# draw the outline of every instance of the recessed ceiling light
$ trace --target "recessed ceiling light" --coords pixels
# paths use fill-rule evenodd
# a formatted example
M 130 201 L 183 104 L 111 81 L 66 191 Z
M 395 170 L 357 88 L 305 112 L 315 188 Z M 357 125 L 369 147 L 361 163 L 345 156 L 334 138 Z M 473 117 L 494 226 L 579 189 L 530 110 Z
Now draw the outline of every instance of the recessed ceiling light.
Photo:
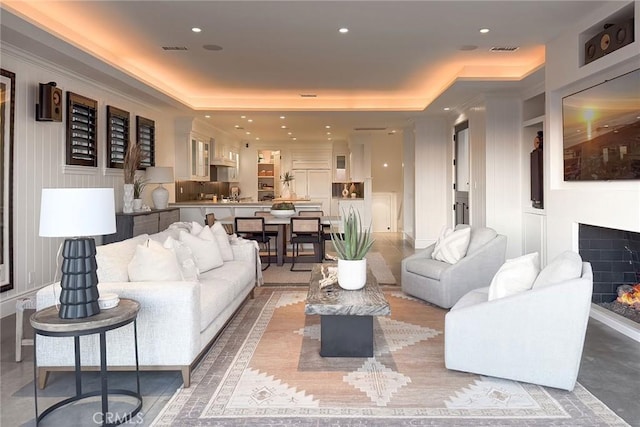
M 246 134 L 249 135 L 252 133 L 248 131 L 247 130 Z
M 326 139 L 330 140 L 328 141 L 330 141 L 333 139 L 330 137 Z
M 253 121 L 253 119 L 248 119 L 248 122 L 252 123 Z
M 327 129 L 330 129 L 332 127 L 329 125 L 325 125 L 326 130 Z
M 202 31 L 201 28 L 197 27 L 194 27 L 190 30 L 195 33 L 200 33 Z
M 388 167 L 388 165 L 389 164 L 385 163 L 384 162 L 383 167 L 387 168 L 385 167 Z
M 240 117 L 241 119 L 245 119 L 247 117 L 245 115 L 241 115 Z
M 236 124 L 234 127 L 237 129 L 241 127 L 240 126 Z
M 292 135 L 292 132 L 288 132 L 288 135 Z
M 280 116 L 280 119 L 285 119 L 285 118 L 284 114 L 283 116 Z
M 327 135 L 331 135 L 331 132 L 326 132 Z
M 297 140 L 297 138 L 295 137 L 291 138 L 294 140 Z
M 395 134 L 396 132 L 396 130 L 391 130 L 391 133 Z
M 257 140 L 260 140 L 260 138 L 258 137 L 254 138 Z
M 338 30 L 338 31 L 343 34 L 348 33 L 349 31 L 349 29 L 345 27 L 343 27 Z
M 204 117 L 208 119 L 212 116 L 209 115 L 205 115 Z
M 444 107 L 443 110 L 446 111 L 450 111 L 450 107 Z
M 480 33 L 485 34 L 489 32 L 491 30 L 487 28 L 481 28 L 479 31 Z

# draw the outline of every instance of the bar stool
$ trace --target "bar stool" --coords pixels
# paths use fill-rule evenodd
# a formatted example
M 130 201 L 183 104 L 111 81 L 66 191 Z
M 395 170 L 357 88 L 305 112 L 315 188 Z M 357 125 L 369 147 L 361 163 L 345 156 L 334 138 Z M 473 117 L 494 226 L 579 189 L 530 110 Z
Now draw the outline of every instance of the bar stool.
M 290 271 L 311 271 L 311 269 L 300 269 L 294 270 L 296 260 L 300 257 L 299 250 L 299 244 L 312 243 L 314 247 L 314 252 L 315 262 L 322 262 L 323 253 L 321 246 L 324 242 L 321 236 L 322 233 L 320 217 L 309 217 L 299 216 L 290 218 L 291 236 L 290 241 L 292 245 L 292 262 Z M 317 247 L 320 253 L 315 252 Z
M 236 217 L 234 220 L 234 224 L 235 232 L 240 236 L 246 239 L 255 241 L 264 245 L 267 251 L 267 264 L 262 269 L 262 271 L 266 270 L 270 265 L 271 257 L 271 247 L 270 242 L 271 236 L 267 236 L 265 228 L 264 217 L 257 217 Z

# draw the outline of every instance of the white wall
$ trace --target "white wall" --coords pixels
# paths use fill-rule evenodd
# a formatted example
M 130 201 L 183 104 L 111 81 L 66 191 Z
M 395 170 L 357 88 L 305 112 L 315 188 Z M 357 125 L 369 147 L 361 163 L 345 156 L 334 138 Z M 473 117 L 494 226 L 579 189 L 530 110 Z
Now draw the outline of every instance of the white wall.
M 414 126 L 404 128 L 402 134 L 403 142 L 403 182 L 402 209 L 403 220 L 402 224 L 403 238 L 409 241 L 415 247 L 415 189 L 416 185 L 415 180 L 415 141 Z
M 414 153 L 415 162 L 414 175 L 415 189 L 414 224 L 415 230 L 414 247 L 423 248 L 435 242 L 443 226 L 453 224 L 450 212 L 452 206 L 450 169 L 446 165 L 451 163 L 451 151 L 449 142 L 452 134 L 446 120 L 441 118 L 427 118 L 416 121 L 414 129 L 415 140 Z
M 112 105 L 130 112 L 133 125 L 131 133 L 135 139 L 135 116 L 140 115 L 155 121 L 156 131 L 156 165 L 173 166 L 173 119 L 168 114 L 124 94 L 114 92 L 84 77 L 50 63 L 36 59 L 21 51 L 3 44 L 0 49 L 3 68 L 16 74 L 16 106 L 14 152 L 14 235 L 13 239 L 14 259 L 14 289 L 0 294 L 0 315 L 4 316 L 15 311 L 16 298 L 30 293 L 52 280 L 57 269 L 55 256 L 62 239 L 42 238 L 38 235 L 41 189 L 55 187 L 113 187 L 116 193 L 116 210 L 122 209 L 123 178 L 121 170 L 105 169 L 106 147 L 105 129 L 107 105 Z M 37 122 L 34 117 L 38 83 L 53 81 L 65 92 L 71 91 L 98 101 L 98 132 L 99 168 L 64 168 L 65 158 L 65 129 L 66 107 L 63 122 Z M 152 189 L 147 188 L 144 195 L 147 203 L 151 203 L 149 194 Z M 31 284 L 29 280 L 29 272 L 33 272 Z M 66 92 L 64 98 L 66 106 Z
M 507 243 L 506 258 L 512 258 L 522 255 L 522 232 L 521 181 L 521 163 L 520 158 L 522 125 L 521 102 L 518 96 L 507 96 L 487 95 L 486 100 L 486 197 L 486 226 L 494 229 L 500 234 L 507 235 Z
M 545 209 L 547 217 L 547 251 L 549 261 L 566 249 L 577 250 L 577 224 L 582 223 L 640 232 L 640 181 L 584 182 L 564 182 L 563 177 L 561 101 L 563 96 L 640 67 L 640 5 L 635 2 L 635 27 L 636 41 L 589 64 L 581 66 L 580 53 L 583 48 L 580 34 L 601 24 L 605 19 L 619 11 L 619 4 L 606 5 L 586 19 L 570 25 L 565 33 L 546 46 L 546 83 L 545 163 L 545 192 Z

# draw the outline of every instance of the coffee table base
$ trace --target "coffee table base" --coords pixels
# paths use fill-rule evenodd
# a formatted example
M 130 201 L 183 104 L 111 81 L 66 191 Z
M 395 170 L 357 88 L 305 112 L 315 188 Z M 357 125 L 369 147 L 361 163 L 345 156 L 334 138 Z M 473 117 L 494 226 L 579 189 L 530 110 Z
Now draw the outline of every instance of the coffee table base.
M 321 345 L 320 356 L 325 357 L 373 357 L 373 316 L 343 315 L 321 315 Z

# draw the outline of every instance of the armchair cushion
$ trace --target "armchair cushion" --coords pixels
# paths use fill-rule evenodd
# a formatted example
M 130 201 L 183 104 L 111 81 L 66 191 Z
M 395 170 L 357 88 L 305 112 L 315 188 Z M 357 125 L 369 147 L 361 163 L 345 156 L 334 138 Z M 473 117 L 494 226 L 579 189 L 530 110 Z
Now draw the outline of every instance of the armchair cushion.
M 537 251 L 517 258 L 507 260 L 500 268 L 493 278 L 489 288 L 488 301 L 522 292 L 531 289 L 532 286 L 540 270 L 539 265 L 539 255 Z
M 557 257 L 548 265 L 543 269 L 533 283 L 533 288 L 537 289 L 571 279 L 580 277 L 582 270 L 582 260 L 579 254 L 572 251 L 565 251 Z
M 406 271 L 411 272 L 417 274 L 421 276 L 429 277 L 433 279 L 440 280 L 442 274 L 450 265 L 450 264 L 439 261 L 433 259 L 427 258 L 422 259 L 418 258 L 419 259 L 409 259 L 406 263 Z
M 455 230 L 449 228 L 444 229 L 435 245 L 432 255 L 433 259 L 451 264 L 455 264 L 466 255 L 470 240 L 471 232 L 470 226 Z

